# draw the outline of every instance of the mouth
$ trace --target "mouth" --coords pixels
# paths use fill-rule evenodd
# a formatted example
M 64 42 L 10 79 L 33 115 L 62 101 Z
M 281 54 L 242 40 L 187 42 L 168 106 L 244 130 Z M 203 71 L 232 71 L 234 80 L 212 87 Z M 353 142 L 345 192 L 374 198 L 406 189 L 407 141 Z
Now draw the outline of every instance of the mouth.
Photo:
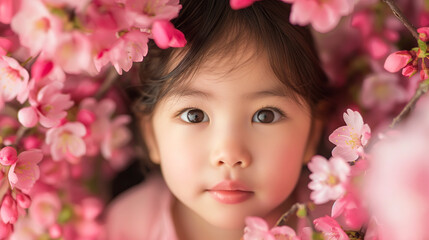
M 243 202 L 247 200 L 254 195 L 254 192 L 249 190 L 245 185 L 239 182 L 235 181 L 223 181 L 206 191 L 217 201 L 224 204 L 237 204 Z

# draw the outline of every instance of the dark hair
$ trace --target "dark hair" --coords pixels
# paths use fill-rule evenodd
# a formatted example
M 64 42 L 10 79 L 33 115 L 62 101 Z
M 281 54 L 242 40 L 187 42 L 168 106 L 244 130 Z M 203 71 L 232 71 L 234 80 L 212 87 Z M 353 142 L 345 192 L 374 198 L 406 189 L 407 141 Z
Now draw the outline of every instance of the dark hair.
M 178 17 L 172 21 L 176 28 L 183 32 L 187 40 L 187 46 L 182 49 L 159 49 L 153 42 L 149 42 L 149 52 L 140 67 L 140 74 L 141 86 L 137 88 L 139 95 L 135 105 L 138 111 L 149 115 L 154 109 L 157 102 L 161 99 L 174 87 L 196 71 L 202 62 L 214 55 L 228 56 L 244 44 L 256 44 L 258 51 L 265 51 L 273 71 L 280 81 L 292 92 L 306 101 L 310 107 L 312 114 L 315 114 L 317 104 L 326 97 L 327 93 L 328 82 L 317 55 L 309 28 L 292 25 L 289 20 L 290 5 L 277 0 L 267 0 L 255 2 L 251 7 L 239 10 L 232 10 L 229 5 L 229 0 L 181 0 L 182 8 Z M 173 57 L 176 63 L 172 66 Z

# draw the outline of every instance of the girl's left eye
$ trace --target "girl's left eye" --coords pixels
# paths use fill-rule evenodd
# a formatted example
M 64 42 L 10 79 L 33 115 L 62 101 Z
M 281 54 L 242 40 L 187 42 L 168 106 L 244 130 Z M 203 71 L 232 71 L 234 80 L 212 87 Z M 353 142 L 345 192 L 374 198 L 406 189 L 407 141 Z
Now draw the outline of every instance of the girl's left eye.
M 268 123 L 273 123 L 279 121 L 282 117 L 286 116 L 280 110 L 276 109 L 269 108 L 265 108 L 265 109 L 258 110 L 253 116 L 252 121 L 254 122 L 267 124 Z

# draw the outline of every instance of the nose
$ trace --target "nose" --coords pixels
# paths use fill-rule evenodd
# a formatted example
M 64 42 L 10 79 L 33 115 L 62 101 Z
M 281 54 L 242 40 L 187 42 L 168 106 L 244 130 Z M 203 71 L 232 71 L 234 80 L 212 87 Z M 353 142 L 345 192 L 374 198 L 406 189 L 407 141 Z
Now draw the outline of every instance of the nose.
M 252 162 L 251 158 L 251 154 L 244 141 L 240 137 L 230 134 L 223 138 L 219 138 L 213 150 L 211 158 L 211 164 L 216 167 L 225 166 L 231 168 L 237 167 L 244 168 L 248 167 Z

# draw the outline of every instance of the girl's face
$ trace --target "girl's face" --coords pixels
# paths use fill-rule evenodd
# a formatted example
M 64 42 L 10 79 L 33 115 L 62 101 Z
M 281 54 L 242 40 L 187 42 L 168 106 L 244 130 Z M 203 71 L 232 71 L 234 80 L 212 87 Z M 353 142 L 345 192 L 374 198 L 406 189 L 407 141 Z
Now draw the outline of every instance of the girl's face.
M 143 121 L 145 139 L 153 161 L 160 164 L 163 176 L 172 193 L 178 200 L 176 206 L 179 220 L 191 216 L 222 228 L 243 229 L 245 216 L 260 216 L 272 221 L 278 218 L 285 210 L 287 200 L 296 185 L 304 159 L 305 152 L 309 150 L 308 144 L 311 126 L 311 115 L 307 104 L 296 102 L 273 73 L 266 57 L 240 56 L 215 61 L 209 60 L 202 65 L 186 86 L 176 87 L 157 105 L 151 118 Z

